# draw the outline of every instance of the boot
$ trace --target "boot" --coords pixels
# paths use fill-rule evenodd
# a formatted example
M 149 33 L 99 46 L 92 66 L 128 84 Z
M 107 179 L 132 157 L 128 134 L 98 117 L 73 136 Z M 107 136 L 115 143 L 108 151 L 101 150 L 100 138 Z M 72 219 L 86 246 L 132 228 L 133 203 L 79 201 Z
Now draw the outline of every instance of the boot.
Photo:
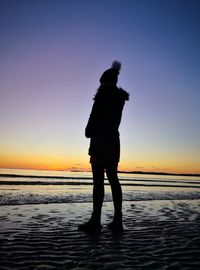
M 78 226 L 78 230 L 81 231 L 89 233 L 100 233 L 102 228 L 101 224 L 100 219 L 94 216 L 94 215 L 93 213 L 90 219 L 90 220 L 85 223 L 81 224 Z
M 122 214 L 121 212 L 119 213 L 115 213 L 114 217 L 112 222 L 108 224 L 107 228 L 114 232 L 123 232 L 123 227 L 122 218 Z

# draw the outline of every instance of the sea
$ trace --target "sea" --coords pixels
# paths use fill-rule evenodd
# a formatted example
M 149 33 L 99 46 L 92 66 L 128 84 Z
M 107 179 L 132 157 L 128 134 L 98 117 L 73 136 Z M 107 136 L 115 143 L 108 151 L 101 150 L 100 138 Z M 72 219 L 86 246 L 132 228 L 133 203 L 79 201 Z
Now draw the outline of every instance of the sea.
M 15 205 L 38 204 L 61 203 L 77 203 L 92 202 L 92 192 L 93 184 L 91 172 L 61 171 L 33 170 L 0 169 L 0 205 Z M 162 175 L 128 173 L 119 173 L 118 175 L 122 188 L 124 201 L 140 201 L 163 200 L 191 200 L 200 199 L 200 176 L 194 176 Z M 107 202 L 112 201 L 111 189 L 105 174 L 105 196 L 104 201 Z

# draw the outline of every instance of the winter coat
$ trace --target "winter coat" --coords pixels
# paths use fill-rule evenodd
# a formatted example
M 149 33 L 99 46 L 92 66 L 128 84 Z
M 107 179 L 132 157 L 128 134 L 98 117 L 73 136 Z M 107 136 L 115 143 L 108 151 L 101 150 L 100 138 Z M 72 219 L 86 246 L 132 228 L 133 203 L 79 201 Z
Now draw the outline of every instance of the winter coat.
M 90 142 L 89 153 L 91 157 L 90 162 L 110 163 L 118 163 L 120 158 L 120 146 L 119 133 L 118 129 L 121 121 L 122 113 L 125 101 L 129 99 L 129 94 L 122 89 L 115 86 L 109 85 L 101 85 L 94 99 L 94 103 L 92 109 L 85 131 L 86 138 L 91 138 Z

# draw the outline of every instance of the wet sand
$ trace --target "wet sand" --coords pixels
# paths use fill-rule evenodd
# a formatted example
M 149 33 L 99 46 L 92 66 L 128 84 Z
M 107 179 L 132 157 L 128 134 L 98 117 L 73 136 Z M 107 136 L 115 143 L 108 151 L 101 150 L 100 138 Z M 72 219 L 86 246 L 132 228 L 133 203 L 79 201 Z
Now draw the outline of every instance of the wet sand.
M 104 203 L 103 209 L 102 222 L 103 228 L 100 235 L 90 235 L 77 231 L 77 226 L 90 217 L 92 203 L 50 204 L 3 206 L 0 207 L 0 267 L 2 270 L 7 269 L 71 269 L 77 270 L 96 269 L 118 269 L 131 270 L 135 269 L 170 270 L 186 270 L 200 269 L 200 200 L 191 200 L 189 201 L 156 201 L 134 202 L 124 202 L 123 207 L 125 231 L 119 235 L 111 233 L 105 226 L 112 218 L 112 214 L 113 208 L 112 203 Z

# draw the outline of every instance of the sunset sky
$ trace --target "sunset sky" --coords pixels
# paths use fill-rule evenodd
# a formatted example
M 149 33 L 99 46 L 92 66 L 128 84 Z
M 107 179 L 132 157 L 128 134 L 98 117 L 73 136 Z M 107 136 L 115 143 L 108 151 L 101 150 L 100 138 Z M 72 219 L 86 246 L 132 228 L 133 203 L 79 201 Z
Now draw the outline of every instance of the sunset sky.
M 2 168 L 68 169 L 86 169 L 90 168 L 88 152 L 89 140 L 84 137 L 84 132 L 93 102 L 93 97 L 99 85 L 99 78 L 115 59 L 122 62 L 118 85 L 130 93 L 130 100 L 126 103 L 120 128 L 121 140 L 121 158 L 119 169 L 126 170 L 159 171 L 185 173 L 200 173 L 200 0 L 58 0 L 0 0 L 0 155 Z

